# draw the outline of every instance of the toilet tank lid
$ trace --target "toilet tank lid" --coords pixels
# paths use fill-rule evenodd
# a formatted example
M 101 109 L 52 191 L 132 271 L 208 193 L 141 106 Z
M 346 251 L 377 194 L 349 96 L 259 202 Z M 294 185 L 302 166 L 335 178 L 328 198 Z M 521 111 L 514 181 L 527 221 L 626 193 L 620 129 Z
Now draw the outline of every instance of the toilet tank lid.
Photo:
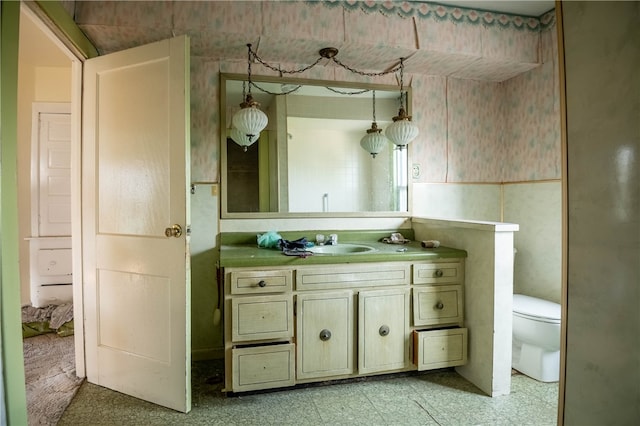
M 513 311 L 518 313 L 535 317 L 559 320 L 561 319 L 561 308 L 560 304 L 545 300 L 529 296 L 518 294 L 514 294 L 513 299 Z

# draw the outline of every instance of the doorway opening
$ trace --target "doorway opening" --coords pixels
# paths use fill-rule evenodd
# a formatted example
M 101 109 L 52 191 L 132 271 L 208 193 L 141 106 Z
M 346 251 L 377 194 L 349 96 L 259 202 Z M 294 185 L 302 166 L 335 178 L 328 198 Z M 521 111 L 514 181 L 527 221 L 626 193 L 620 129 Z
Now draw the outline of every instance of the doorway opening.
M 51 420 L 51 416 L 71 401 L 84 376 L 84 346 L 82 336 L 82 321 L 72 319 L 81 317 L 82 307 L 80 277 L 80 250 L 75 241 L 80 241 L 79 207 L 80 100 L 80 92 L 82 63 L 54 34 L 29 6 L 22 2 L 20 10 L 17 128 L 19 243 L 23 342 L 29 423 Z

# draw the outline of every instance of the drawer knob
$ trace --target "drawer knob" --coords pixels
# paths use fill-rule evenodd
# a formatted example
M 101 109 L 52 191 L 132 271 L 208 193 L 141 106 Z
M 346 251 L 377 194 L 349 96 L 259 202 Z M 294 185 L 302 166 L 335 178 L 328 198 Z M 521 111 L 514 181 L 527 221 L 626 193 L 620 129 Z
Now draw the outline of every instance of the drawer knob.
M 435 277 L 439 277 L 438 278 L 443 276 L 444 274 L 442 269 L 439 269 L 435 270 Z
M 264 288 L 262 287 L 266 287 L 267 283 L 265 280 L 261 280 L 258 282 L 258 286 Z
M 383 337 L 388 335 L 390 331 L 389 327 L 386 325 L 384 325 L 379 328 L 379 332 L 380 336 L 384 336 Z
M 320 340 L 324 341 L 328 341 L 331 337 L 331 333 L 328 329 L 324 329 L 320 332 L 319 336 Z
M 444 304 L 440 301 L 438 302 L 437 303 L 435 307 L 437 308 L 435 309 L 442 310 L 444 308 Z

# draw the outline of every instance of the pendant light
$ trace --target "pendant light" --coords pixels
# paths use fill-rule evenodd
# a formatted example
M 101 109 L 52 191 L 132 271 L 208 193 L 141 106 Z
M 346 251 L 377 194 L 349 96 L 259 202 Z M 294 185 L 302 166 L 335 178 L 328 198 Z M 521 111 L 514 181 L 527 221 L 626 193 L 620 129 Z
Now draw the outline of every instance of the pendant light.
M 248 88 L 245 100 L 240 105 L 241 109 L 235 113 L 232 119 L 233 126 L 246 136 L 252 142 L 258 139 L 259 134 L 267 126 L 268 119 L 265 113 L 258 108 L 259 103 L 252 98 L 251 91 L 252 82 L 251 81 L 251 44 L 247 44 L 248 50 Z
M 383 135 L 381 133 L 382 129 L 378 129 L 376 121 L 375 104 L 375 90 L 373 90 L 373 121 L 370 129 L 366 130 L 367 134 L 361 139 L 360 143 L 361 147 L 371 154 L 372 158 L 375 158 L 377 154 L 381 152 L 386 144 L 388 143 L 388 139 Z
M 393 117 L 393 123 L 386 129 L 385 134 L 389 140 L 399 147 L 397 148 L 401 150 L 410 142 L 417 137 L 419 130 L 417 126 L 411 121 L 411 116 L 406 115 L 406 110 L 404 104 L 405 93 L 403 91 L 403 68 L 404 70 L 403 57 L 400 60 L 400 107 L 398 116 Z
M 253 143 L 259 139 L 256 135 L 251 138 L 238 129 L 236 127 L 232 128 L 230 137 L 235 143 L 242 147 L 244 152 L 247 152 L 249 146 L 253 144 Z

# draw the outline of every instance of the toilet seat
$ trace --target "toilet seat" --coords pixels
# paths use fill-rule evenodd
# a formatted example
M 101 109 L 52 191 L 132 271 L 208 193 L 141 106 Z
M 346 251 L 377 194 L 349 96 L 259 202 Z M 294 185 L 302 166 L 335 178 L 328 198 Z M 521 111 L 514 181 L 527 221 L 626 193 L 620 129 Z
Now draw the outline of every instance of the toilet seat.
M 559 304 L 549 301 L 519 294 L 514 294 L 513 299 L 513 314 L 519 317 L 535 321 L 555 324 L 559 324 L 561 320 L 561 307 Z

